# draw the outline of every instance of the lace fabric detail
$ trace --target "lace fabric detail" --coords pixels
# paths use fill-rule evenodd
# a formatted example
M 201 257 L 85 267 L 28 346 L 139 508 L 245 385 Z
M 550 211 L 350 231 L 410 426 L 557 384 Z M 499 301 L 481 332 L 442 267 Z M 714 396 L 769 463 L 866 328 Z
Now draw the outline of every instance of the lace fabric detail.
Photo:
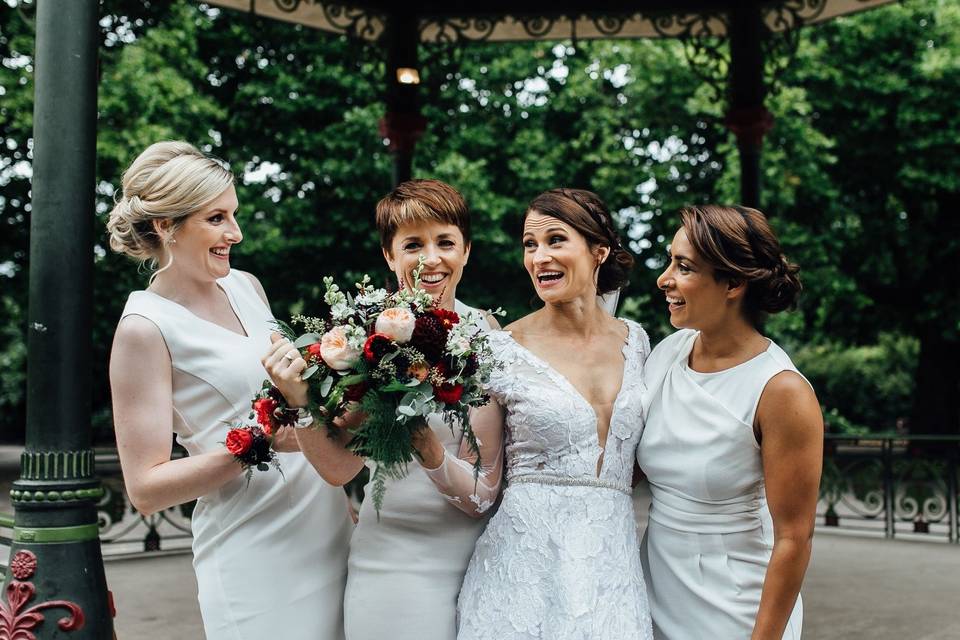
M 508 332 L 493 332 L 490 339 L 505 368 L 491 379 L 489 393 L 506 410 L 505 453 L 509 483 L 500 506 L 478 542 L 465 578 L 458 603 L 460 640 L 651 640 L 652 631 L 631 498 L 623 489 L 630 486 L 636 447 L 642 431 L 640 374 L 650 346 L 641 326 L 626 320 L 629 331 L 623 351 L 625 358 L 623 384 L 615 402 L 605 451 L 598 444 L 595 411 L 566 379 L 511 338 Z M 597 465 L 602 453 L 602 463 L 598 476 Z

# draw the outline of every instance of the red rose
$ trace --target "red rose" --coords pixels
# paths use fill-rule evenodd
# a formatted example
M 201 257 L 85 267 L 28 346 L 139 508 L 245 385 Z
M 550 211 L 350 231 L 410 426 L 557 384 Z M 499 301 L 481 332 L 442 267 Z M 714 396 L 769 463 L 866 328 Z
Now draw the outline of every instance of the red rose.
M 321 342 L 316 343 L 312 344 L 307 347 L 307 356 L 308 361 L 314 364 L 321 364 L 323 361 L 321 355 Z
M 444 328 L 448 330 L 460 322 L 459 314 L 453 311 L 438 308 L 432 310 L 432 314 L 440 320 Z
M 264 430 L 269 436 L 272 432 L 272 427 L 275 420 L 274 413 L 279 405 L 276 400 L 269 396 L 254 400 L 252 406 L 256 416 L 256 421 Z
M 249 430 L 243 429 L 231 429 L 226 436 L 225 445 L 228 451 L 235 456 L 241 456 L 247 453 L 250 449 L 253 443 L 253 436 Z
M 364 357 L 369 363 L 376 364 L 390 351 L 393 346 L 393 342 L 389 336 L 381 333 L 373 333 L 367 339 L 363 349 Z
M 435 397 L 440 401 L 449 404 L 455 404 L 459 402 L 462 396 L 464 388 L 462 384 L 445 383 L 441 385 L 433 387 Z

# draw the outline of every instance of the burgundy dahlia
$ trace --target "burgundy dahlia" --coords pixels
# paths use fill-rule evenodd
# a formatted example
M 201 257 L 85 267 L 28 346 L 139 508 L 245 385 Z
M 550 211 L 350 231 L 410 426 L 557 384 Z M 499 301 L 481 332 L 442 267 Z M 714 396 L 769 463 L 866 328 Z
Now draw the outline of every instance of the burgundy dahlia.
M 410 344 L 424 355 L 429 362 L 438 362 L 442 357 L 446 344 L 448 331 L 444 326 L 444 321 L 432 313 L 417 318 L 411 339 Z

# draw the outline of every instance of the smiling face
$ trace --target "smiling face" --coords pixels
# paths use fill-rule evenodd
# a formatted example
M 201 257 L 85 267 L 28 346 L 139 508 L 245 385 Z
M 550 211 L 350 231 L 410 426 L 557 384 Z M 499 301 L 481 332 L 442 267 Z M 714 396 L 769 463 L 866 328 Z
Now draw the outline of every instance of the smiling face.
M 675 235 L 669 249 L 670 261 L 665 270 L 657 279 L 657 286 L 664 291 L 670 314 L 670 322 L 675 327 L 701 330 L 713 328 L 723 323 L 730 313 L 738 313 L 738 302 L 743 292 L 743 285 L 731 287 L 729 282 L 715 279 L 713 268 L 703 261 L 689 241 L 685 231 L 682 227 Z
M 530 276 L 538 296 L 546 303 L 559 303 L 568 302 L 584 296 L 596 296 L 596 270 L 609 251 L 606 247 L 591 248 L 584 236 L 571 226 L 556 218 L 531 210 L 525 219 L 522 240 L 524 251 L 524 265 Z
M 457 287 L 469 257 L 470 245 L 464 241 L 463 234 L 456 225 L 433 221 L 424 221 L 399 226 L 388 248 L 383 248 L 384 256 L 391 270 L 395 272 L 401 285 L 408 288 L 414 283 L 413 271 L 417 268 L 419 259 L 422 254 L 425 260 L 420 285 L 423 290 L 432 295 L 436 304 L 445 309 L 453 310 Z
M 176 242 L 166 245 L 168 251 L 173 257 L 172 269 L 188 277 L 201 280 L 218 279 L 227 276 L 230 270 L 230 251 L 232 246 L 242 241 L 243 236 L 235 216 L 238 204 L 235 188 L 231 185 L 219 196 L 199 211 L 189 216 L 180 228 L 174 233 L 173 238 Z M 166 258 L 160 263 L 165 264 Z M 161 231 L 162 237 L 166 233 Z

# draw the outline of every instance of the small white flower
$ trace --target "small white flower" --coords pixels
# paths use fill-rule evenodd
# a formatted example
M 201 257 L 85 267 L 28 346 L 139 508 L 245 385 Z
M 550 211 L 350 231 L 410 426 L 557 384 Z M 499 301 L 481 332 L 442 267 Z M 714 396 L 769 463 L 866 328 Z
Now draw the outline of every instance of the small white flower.
M 372 306 L 382 304 L 388 295 L 385 289 L 379 288 L 381 289 L 370 289 L 361 294 L 358 294 L 355 298 L 356 303 L 367 306 Z
M 354 310 L 345 301 L 339 301 L 331 304 L 331 317 L 336 322 L 342 322 L 353 314 Z

